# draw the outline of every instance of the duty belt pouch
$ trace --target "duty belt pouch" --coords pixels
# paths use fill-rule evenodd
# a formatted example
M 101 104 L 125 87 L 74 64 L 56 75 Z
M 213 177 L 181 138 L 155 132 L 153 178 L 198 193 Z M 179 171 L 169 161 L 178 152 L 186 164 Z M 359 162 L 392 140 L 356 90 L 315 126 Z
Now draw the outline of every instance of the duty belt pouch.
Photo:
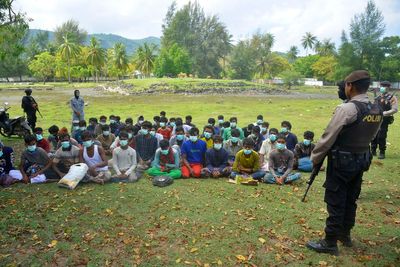
M 358 170 L 359 168 L 359 166 L 357 166 L 357 162 L 353 154 L 354 153 L 342 151 L 337 151 L 335 157 L 336 158 L 335 163 L 336 161 L 335 167 L 340 170 L 343 171 L 350 172 L 354 172 Z

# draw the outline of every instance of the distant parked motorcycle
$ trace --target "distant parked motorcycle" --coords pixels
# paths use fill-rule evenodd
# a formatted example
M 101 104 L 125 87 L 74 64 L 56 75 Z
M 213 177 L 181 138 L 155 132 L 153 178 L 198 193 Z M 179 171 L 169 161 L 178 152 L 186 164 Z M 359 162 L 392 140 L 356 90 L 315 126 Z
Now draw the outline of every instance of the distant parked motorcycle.
M 7 137 L 11 137 L 12 135 L 16 135 L 20 137 L 22 137 L 26 135 L 26 134 L 30 134 L 32 130 L 24 116 L 20 116 L 12 119 L 9 118 L 9 113 L 6 112 L 12 107 L 9 107 L 7 102 L 5 102 L 3 107 L 0 107 L 0 134 Z

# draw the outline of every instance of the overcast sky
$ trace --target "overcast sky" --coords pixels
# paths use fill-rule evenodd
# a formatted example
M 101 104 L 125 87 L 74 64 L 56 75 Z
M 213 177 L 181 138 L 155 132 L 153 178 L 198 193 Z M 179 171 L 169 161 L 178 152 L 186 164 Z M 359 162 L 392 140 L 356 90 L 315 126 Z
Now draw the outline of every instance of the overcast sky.
M 234 41 L 249 37 L 258 30 L 262 32 L 269 32 L 274 34 L 276 42 L 272 50 L 286 52 L 291 45 L 295 45 L 301 48 L 301 39 L 305 32 L 310 32 L 318 37 L 318 39 L 330 38 L 338 45 L 340 41 L 340 36 L 343 29 L 348 30 L 351 19 L 356 13 L 364 12 L 367 0 L 308 0 L 304 1 L 294 0 L 199 0 L 200 5 L 204 8 L 206 14 L 216 14 L 227 27 Z M 153 36 L 162 36 L 161 25 L 168 8 L 173 1 L 167 0 L 16 0 L 15 5 L 19 10 L 25 12 L 33 20 L 30 24 L 30 28 L 53 30 L 68 19 L 73 19 L 79 22 L 80 26 L 90 33 L 108 33 L 117 34 L 127 38 L 138 39 Z M 400 35 L 400 0 L 375 0 L 376 5 L 383 13 L 386 25 L 385 36 Z M 190 1 L 187 0 L 177 0 L 178 8 Z

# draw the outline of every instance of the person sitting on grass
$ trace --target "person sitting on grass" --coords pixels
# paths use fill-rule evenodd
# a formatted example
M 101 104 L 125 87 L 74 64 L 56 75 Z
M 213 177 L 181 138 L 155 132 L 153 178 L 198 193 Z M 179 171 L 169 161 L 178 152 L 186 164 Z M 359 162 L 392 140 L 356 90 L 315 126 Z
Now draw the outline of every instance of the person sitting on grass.
M 231 117 L 229 121 L 230 121 L 230 127 L 228 128 L 224 128 L 223 139 L 225 141 L 229 140 L 231 136 L 231 131 L 234 129 L 238 129 L 240 133 L 240 139 L 243 140 L 244 136 L 243 130 L 237 126 L 237 121 L 238 123 L 237 117 Z
M 150 134 L 150 130 L 152 129 L 152 125 L 149 121 L 145 121 L 142 123 L 142 127 L 140 131 L 140 134 L 135 137 L 136 150 L 138 163 L 137 170 L 137 175 L 139 179 L 144 171 L 150 168 L 151 163 L 154 159 L 155 153 L 158 147 L 158 141 L 155 137 Z
M 9 186 L 21 180 L 22 180 L 22 175 L 20 171 L 19 170 L 15 170 L 14 163 L 15 160 L 13 148 L 6 146 L 0 141 L 0 185 L 5 186 Z
M 264 140 L 265 140 L 262 134 L 259 126 L 254 126 L 252 130 L 252 134 L 248 137 L 251 138 L 252 138 L 254 142 L 254 146 L 253 150 L 257 152 L 259 151 Z
M 256 180 L 260 180 L 265 176 L 265 172 L 260 170 L 260 162 L 258 153 L 253 150 L 254 146 L 254 141 L 250 138 L 245 138 L 243 141 L 243 149 L 239 151 L 236 155 L 234 163 L 232 168 L 231 179 L 235 179 L 237 175 L 246 176 L 250 176 Z
M 193 124 L 192 123 L 192 117 L 191 115 L 187 115 L 185 118 L 185 122 L 182 126 L 184 129 L 185 133 L 189 133 L 190 129 L 196 126 Z
M 249 137 L 252 133 L 252 130 L 254 126 L 254 124 L 248 124 L 248 126 L 243 128 L 242 129 L 245 138 Z
M 213 148 L 208 149 L 205 156 L 206 162 L 206 167 L 202 169 L 202 177 L 211 177 L 215 178 L 222 177 L 226 177 L 230 174 L 228 164 L 228 153 L 222 146 L 223 140 L 221 136 L 215 135 L 213 138 Z
M 291 183 L 301 178 L 301 173 L 292 173 L 294 158 L 293 152 L 286 148 L 286 138 L 284 134 L 279 134 L 277 138 L 276 148 L 270 153 L 269 158 L 269 173 L 266 174 L 263 179 L 265 183 L 274 184 L 281 184 L 279 185 Z
M 291 132 L 292 126 L 290 122 L 288 121 L 282 121 L 281 124 L 281 128 L 282 126 L 280 133 L 284 134 L 286 139 L 286 143 L 287 149 L 288 149 L 293 152 L 295 146 L 298 142 L 297 136 Z
M 156 138 L 157 140 L 157 145 L 158 145 L 160 141 L 164 139 L 164 136 L 159 133 L 158 134 L 156 130 L 157 128 L 153 126 L 150 130 L 150 135 Z
M 109 116 L 109 120 L 110 132 L 113 134 L 115 134 L 119 128 L 119 123 L 117 123 L 116 117 L 115 115 L 111 115 Z
M 216 135 L 220 135 L 220 127 L 218 125 L 214 125 L 216 124 L 216 120 L 213 118 L 209 118 L 208 121 L 207 125 L 212 127 L 213 129 L 213 133 Z
M 263 135 L 264 139 L 264 140 L 268 138 L 269 138 L 269 123 L 264 121 L 261 125 L 260 128 L 261 126 L 260 130 L 261 128 L 261 134 Z
M 103 184 L 111 179 L 111 174 L 108 169 L 108 161 L 103 148 L 99 145 L 95 145 L 93 138 L 89 131 L 84 131 L 82 134 L 83 148 L 80 152 L 79 156 L 80 162 L 84 162 L 88 165 L 89 169 L 87 173 L 87 177 L 83 181 L 89 181 L 94 182 L 99 184 Z
M 136 151 L 129 146 L 129 137 L 127 132 L 123 131 L 119 134 L 119 146 L 113 150 L 112 155 L 112 165 L 116 175 L 112 177 L 111 181 L 116 182 L 133 182 L 137 181 L 136 171 L 137 163 Z
M 177 179 L 181 177 L 180 163 L 180 159 L 179 154 L 176 150 L 171 147 L 168 141 L 164 139 L 160 141 L 160 148 L 157 149 L 155 155 L 151 168 L 147 170 L 147 174 L 151 176 L 160 176 L 165 175 L 170 177 L 173 179 Z
M 209 149 L 213 148 L 213 139 L 212 137 L 214 133 L 214 130 L 212 126 L 208 125 L 207 125 L 204 127 L 203 136 L 201 139 L 202 140 L 206 143 L 207 149 Z
M 183 127 L 179 126 L 175 128 L 175 131 L 176 135 L 172 136 L 169 142 L 170 146 L 177 151 L 178 151 L 179 154 L 181 154 L 181 148 L 184 142 L 188 140 L 188 139 L 185 134 L 184 131 Z
M 168 127 L 167 126 L 168 119 L 165 117 L 161 117 L 160 120 L 160 128 L 158 128 L 156 132 L 164 137 L 162 138 L 166 140 L 168 141 L 171 137 L 172 128 Z
M 195 177 L 197 178 L 201 177 L 201 172 L 205 158 L 205 154 L 207 149 L 206 147 L 206 143 L 198 138 L 199 134 L 199 129 L 195 127 L 192 127 L 189 132 L 189 140 L 183 143 L 181 150 L 182 160 L 183 160 L 182 173 L 183 178 Z
M 44 182 L 51 179 L 57 179 L 59 178 L 52 168 L 52 162 L 45 150 L 44 150 L 36 145 L 36 136 L 29 134 L 24 137 L 26 149 L 22 152 L 20 166 L 20 171 L 22 175 L 24 183 L 33 183 Z
M 48 141 L 43 136 L 43 129 L 39 127 L 37 127 L 34 129 L 34 133 L 36 137 L 36 143 L 37 147 L 39 147 L 46 151 L 46 153 L 50 153 L 50 145 Z
M 68 173 L 71 166 L 80 162 L 79 154 L 80 152 L 80 148 L 76 146 L 71 144 L 70 137 L 68 133 L 63 133 L 65 134 L 60 135 L 61 147 L 55 152 L 54 157 L 52 161 L 52 166 L 54 170 L 58 175 L 61 178 L 65 176 Z
M 51 143 L 51 147 L 50 151 L 52 152 L 55 152 L 57 149 L 58 142 L 59 140 L 58 136 L 59 128 L 57 125 L 52 125 L 48 130 L 49 134 L 48 139 L 47 139 L 50 145 Z
M 86 131 L 86 121 L 82 120 L 83 121 L 79 121 L 79 129 L 74 132 L 74 136 L 73 136 L 76 141 L 80 144 L 82 144 L 82 137 L 81 137 L 83 132 Z
M 93 135 L 94 135 L 95 129 L 98 123 L 98 122 L 97 118 L 91 117 L 93 118 L 89 118 L 89 125 L 87 127 L 87 131 L 88 131 Z
M 313 164 L 311 160 L 310 159 L 311 153 L 316 145 L 312 143 L 314 137 L 314 133 L 311 131 L 305 131 L 303 137 L 304 135 L 304 139 L 302 143 L 300 143 L 296 144 L 294 151 L 294 169 L 297 169 L 301 171 L 307 172 L 311 172 L 313 168 Z
M 131 148 L 136 149 L 135 143 L 134 130 L 134 126 L 128 125 L 129 126 L 124 125 L 123 127 L 120 127 L 120 132 L 126 132 L 128 135 L 128 144 Z M 120 138 L 118 137 L 120 136 L 116 137 L 113 143 L 111 144 L 110 149 L 111 151 L 117 147 L 120 146 L 120 142 L 119 144 Z
M 112 154 L 112 149 L 110 148 L 113 143 L 115 140 L 115 136 L 110 130 L 110 126 L 106 124 L 107 125 L 102 125 L 102 134 L 97 137 L 97 139 L 100 143 L 104 150 L 107 156 L 111 156 Z
M 238 137 L 240 137 L 240 133 L 238 129 L 233 129 L 231 132 L 231 136 L 229 140 L 225 141 L 223 147 L 228 153 L 228 166 L 231 167 L 232 167 L 235 160 L 236 154 L 241 150 L 242 150 L 243 145 L 243 141 Z
M 105 115 L 101 115 L 103 116 L 100 116 L 99 124 L 97 124 L 94 130 L 94 136 L 96 137 L 102 134 L 102 125 L 106 125 L 107 123 L 107 117 Z
M 270 152 L 275 149 L 276 142 L 278 134 L 278 130 L 275 128 L 271 128 L 269 132 L 269 138 L 263 141 L 262 145 L 259 152 L 261 169 L 264 171 L 268 172 L 269 170 L 268 165 Z
M 64 134 L 68 134 L 68 129 L 65 127 L 64 127 L 60 129 L 58 133 L 58 136 L 60 136 Z M 76 146 L 80 148 L 81 148 L 81 146 L 75 139 L 71 137 L 70 140 L 71 144 Z M 61 140 L 58 138 L 59 139 L 57 145 L 57 149 L 55 150 L 58 150 L 61 146 Z

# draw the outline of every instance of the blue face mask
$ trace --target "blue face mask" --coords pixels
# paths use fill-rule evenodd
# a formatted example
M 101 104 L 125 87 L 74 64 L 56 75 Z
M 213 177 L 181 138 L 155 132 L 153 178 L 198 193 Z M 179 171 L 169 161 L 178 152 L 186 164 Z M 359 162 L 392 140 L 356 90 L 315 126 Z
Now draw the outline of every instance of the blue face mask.
M 148 130 L 146 129 L 141 129 L 141 134 L 143 135 L 147 135 L 148 134 Z
M 156 134 L 156 132 L 154 131 L 150 131 L 150 135 L 153 136 L 157 135 Z
M 79 128 L 79 126 L 73 126 L 73 130 L 78 130 Z
M 170 126 L 175 127 L 176 125 L 176 123 L 174 122 L 170 122 Z
M 165 122 L 160 122 L 160 127 L 164 127 L 165 126 Z
M 238 137 L 231 137 L 231 142 L 234 143 L 238 143 L 239 139 Z
M 36 134 L 36 137 L 37 141 L 41 141 L 43 139 L 43 135 L 41 134 Z
M 86 129 L 86 127 L 79 127 L 80 131 L 85 131 Z
M 110 131 L 103 131 L 103 135 L 105 136 L 109 136 L 110 135 Z
M 269 138 L 271 142 L 275 142 L 277 138 L 278 137 L 274 134 L 271 134 L 270 133 Z
M 286 145 L 281 143 L 277 143 L 276 146 L 277 149 L 280 150 L 284 150 L 286 147 Z
M 248 155 L 252 153 L 252 150 L 250 149 L 243 149 L 245 155 Z
M 128 133 L 128 137 L 130 140 L 133 136 L 133 133 Z
M 217 123 L 221 124 L 225 121 L 221 119 L 217 121 L 219 122 Z
M 212 134 L 208 132 L 204 132 L 204 136 L 206 139 L 210 139 L 212 135 Z
M 36 149 L 36 145 L 30 145 L 32 146 L 27 146 L 27 150 L 30 152 L 34 152 Z
M 184 135 L 182 134 L 178 134 L 176 137 L 177 140 L 182 141 L 184 139 Z
M 217 150 L 220 150 L 222 148 L 222 144 L 214 144 L 214 148 Z
M 70 147 L 70 141 L 65 141 L 61 142 L 61 144 L 62 148 L 66 149 Z
M 287 133 L 288 131 L 289 130 L 285 127 L 282 127 L 280 132 L 283 133 Z
M 89 141 L 85 141 L 82 143 L 84 147 L 88 148 L 92 146 L 93 145 L 93 141 L 91 140 L 87 140 Z
M 189 137 L 190 141 L 195 142 L 199 139 L 198 138 L 197 136 L 191 136 Z
M 384 87 L 380 87 L 380 91 L 382 94 L 386 92 L 386 88 Z
M 259 125 L 263 123 L 263 120 L 257 120 L 257 124 Z
M 231 122 L 230 125 L 231 127 L 235 128 L 237 124 L 236 122 Z
M 0 157 L 4 156 L 3 155 L 3 151 L 1 149 L 0 153 Z
M 266 132 L 267 130 L 267 128 L 263 127 L 261 127 L 261 132 Z
M 169 150 L 168 149 L 166 150 L 161 150 L 161 154 L 166 155 L 168 155 Z
M 303 143 L 305 146 L 309 146 L 311 144 L 311 140 L 305 139 L 304 138 Z
M 115 122 L 116 121 L 111 119 L 109 122 L 110 124 L 114 124 Z
M 127 146 L 128 144 L 128 140 L 120 140 L 120 146 Z

